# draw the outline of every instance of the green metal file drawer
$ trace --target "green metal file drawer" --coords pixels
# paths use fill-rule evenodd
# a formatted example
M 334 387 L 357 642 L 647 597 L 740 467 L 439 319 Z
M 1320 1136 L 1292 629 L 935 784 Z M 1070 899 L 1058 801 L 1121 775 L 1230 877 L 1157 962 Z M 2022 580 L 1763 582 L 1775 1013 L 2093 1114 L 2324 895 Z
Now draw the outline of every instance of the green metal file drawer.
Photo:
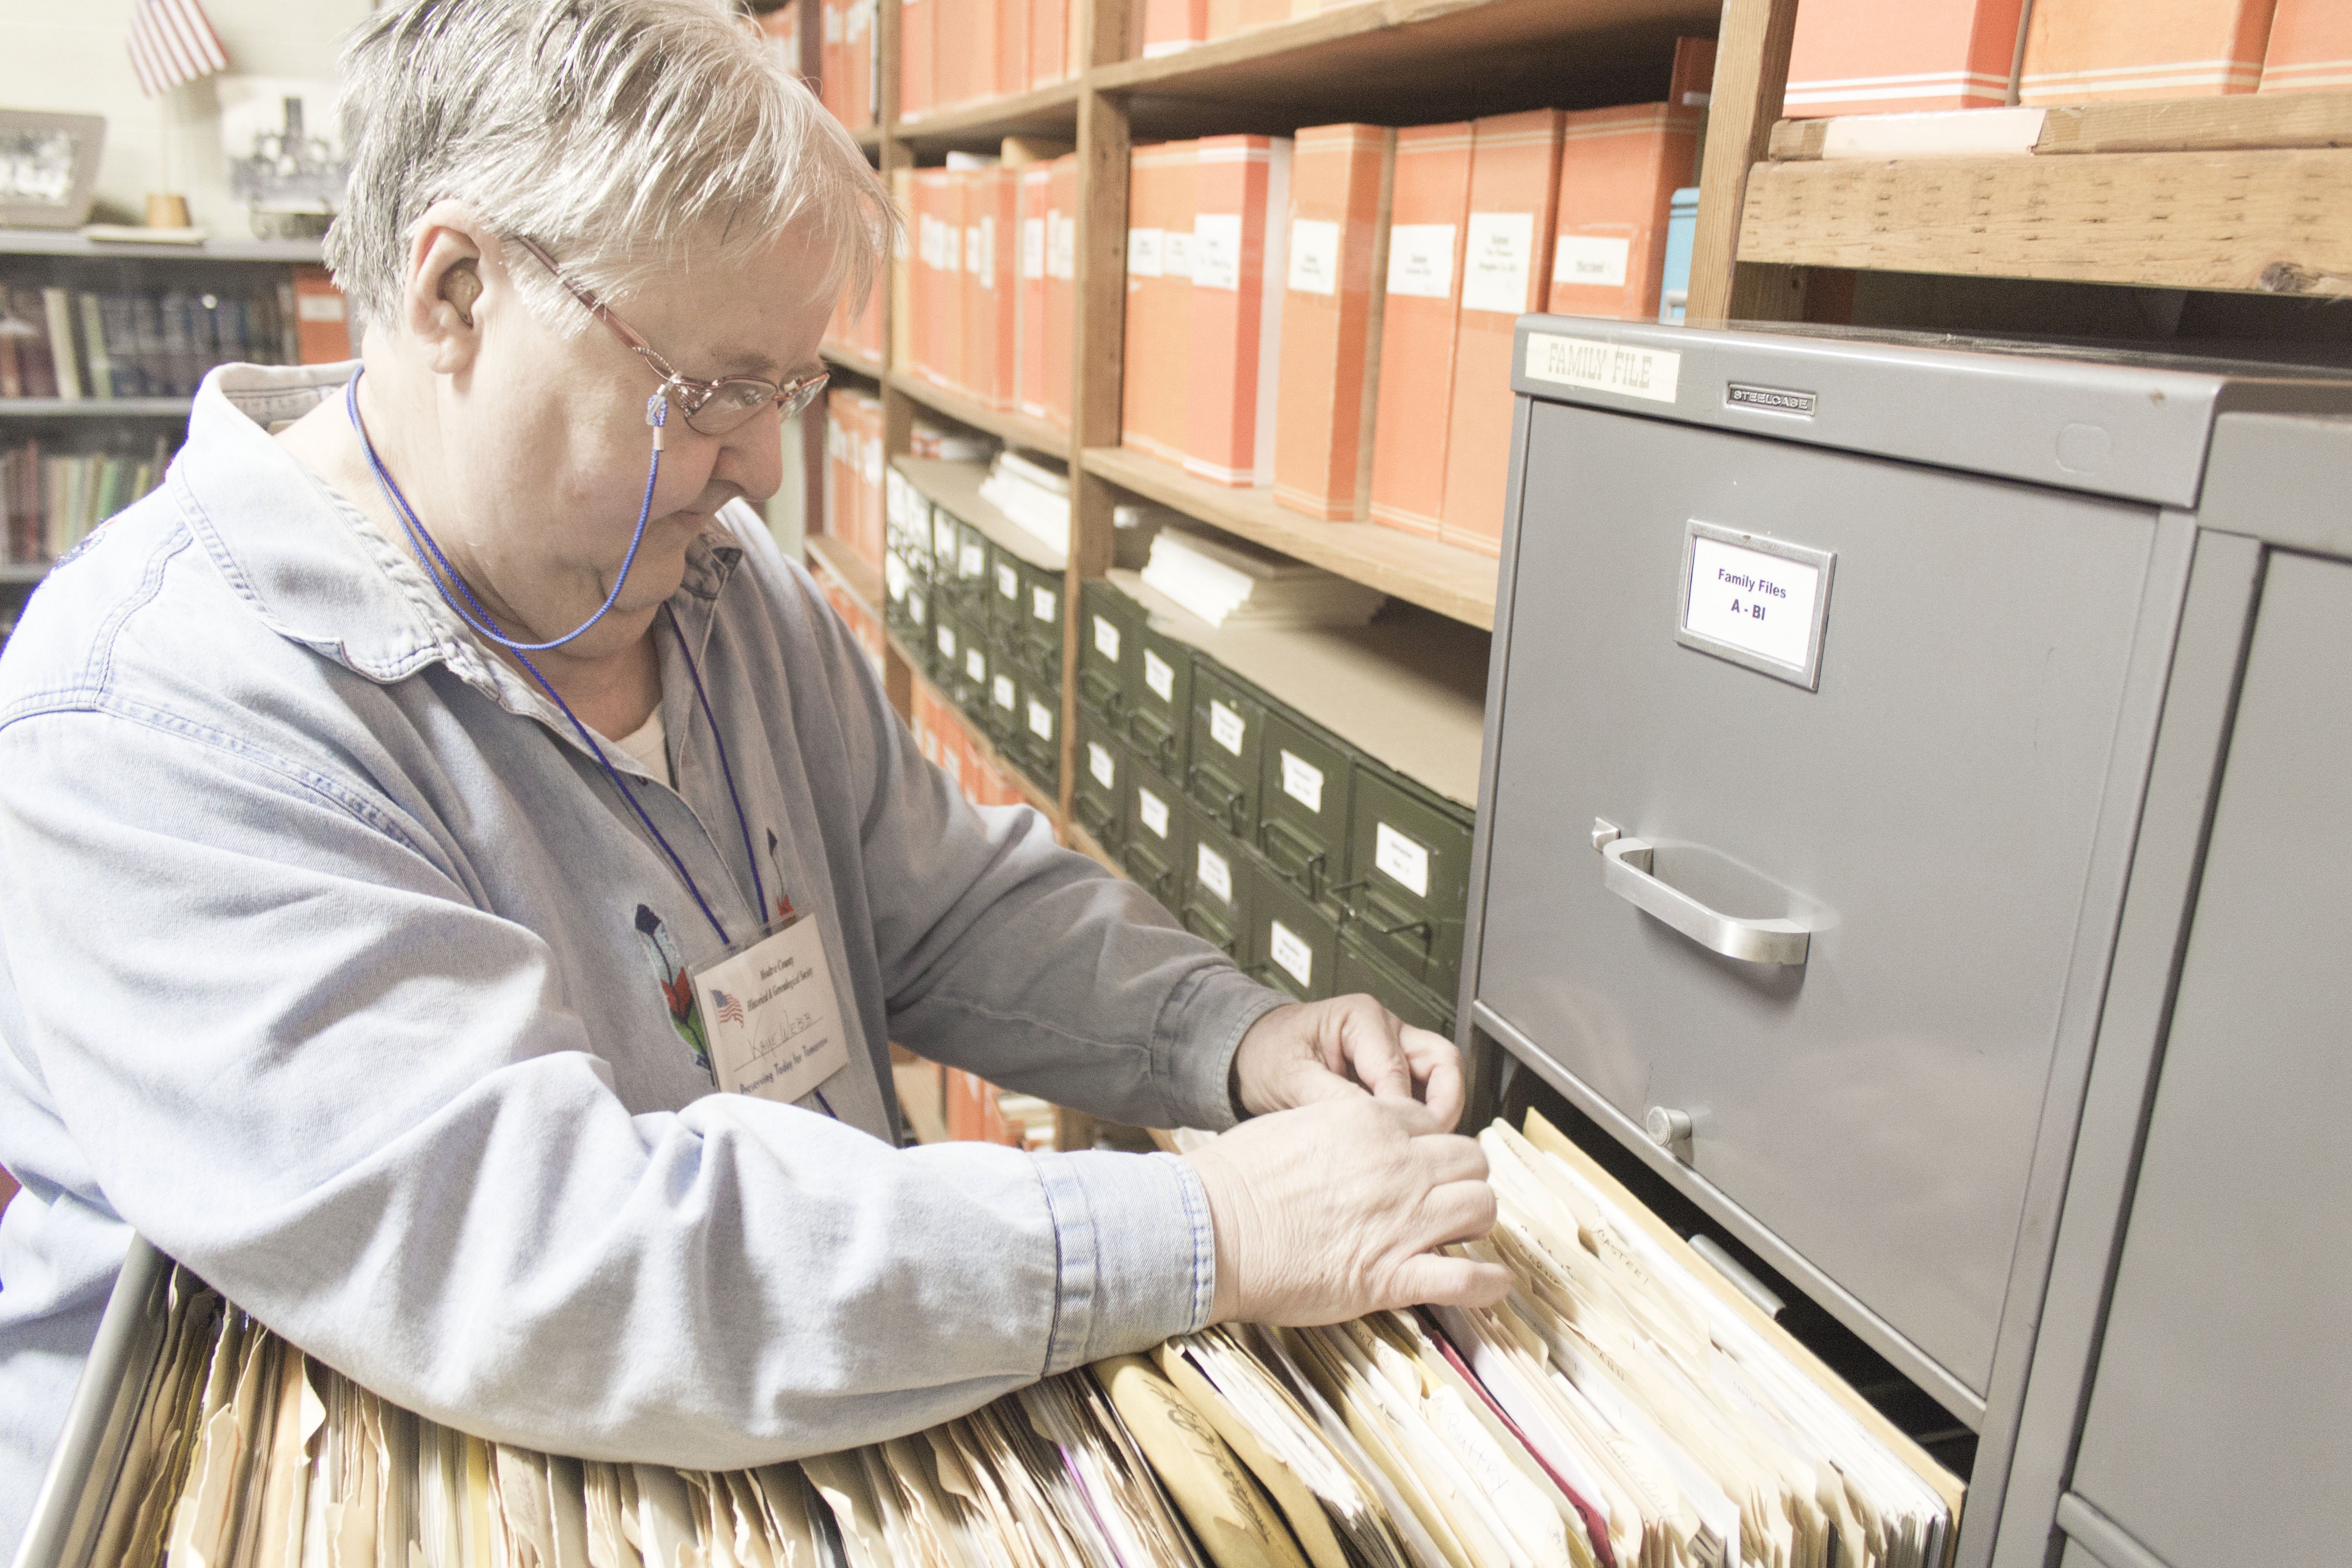
M 1132 774 L 1120 859 L 1131 878 L 1172 913 L 1181 912 L 1184 883 L 1190 870 L 1191 822 L 1180 792 L 1147 763 L 1130 754 L 1127 763 Z
M 1299 892 L 1287 879 L 1254 854 L 1251 868 L 1258 884 L 1252 924 L 1253 975 L 1307 1002 L 1342 994 L 1339 978 L 1339 924 L 1334 916 Z
M 908 564 L 908 556 L 895 544 L 885 552 L 883 564 L 886 599 L 883 608 L 886 626 L 904 638 L 914 639 L 927 618 L 909 612 L 909 600 L 929 595 L 929 584 Z
M 1072 805 L 1075 819 L 1108 852 L 1116 855 L 1125 841 L 1132 779 L 1124 736 L 1100 716 L 1081 708 L 1077 725 L 1076 772 Z
M 986 594 L 991 626 L 1000 637 L 1009 640 L 1019 629 L 1025 612 L 1024 569 L 1028 564 L 1019 555 L 992 542 L 987 554 Z
M 950 587 L 956 579 L 961 525 L 948 510 L 934 506 L 929 509 L 930 523 L 930 575 L 935 587 Z
M 886 544 L 898 554 L 908 570 L 927 580 L 931 572 L 933 509 L 928 500 L 894 468 L 887 472 L 886 522 Z
M 1454 1026 L 1454 1011 L 1448 1003 L 1405 977 L 1378 957 L 1351 931 L 1339 935 L 1334 994 L 1370 994 L 1404 1023 L 1452 1037 Z
M 1228 833 L 1247 840 L 1256 827 L 1261 744 L 1266 725 L 1268 705 L 1255 690 L 1205 658 L 1196 658 L 1192 691 L 1192 711 L 1187 787 L 1194 801 Z
M 1249 945 L 1259 885 L 1242 840 L 1224 831 L 1211 815 L 1192 804 L 1190 830 L 1192 842 L 1187 859 L 1184 900 L 1180 915 L 1187 928 L 1220 948 L 1237 963 L 1246 967 L 1255 961 Z
M 1045 683 L 1009 660 L 999 658 L 998 676 L 1011 675 L 1015 687 L 1017 710 L 1014 725 L 1004 749 L 1046 794 L 1056 794 L 1059 780 L 1061 694 L 1057 684 Z
M 1353 770 L 1347 880 L 1335 889 L 1348 910 L 1349 928 L 1367 946 L 1414 981 L 1443 995 L 1453 995 L 1459 979 L 1473 834 L 1470 814 L 1381 766 L 1359 758 Z
M 1338 882 L 1346 858 L 1351 755 L 1343 745 L 1286 708 L 1272 707 L 1265 721 L 1255 840 L 1273 869 L 1307 897 L 1322 900 Z
M 958 700 L 958 683 L 961 675 L 963 641 L 961 617 L 948 588 L 935 586 L 929 599 L 931 622 L 928 643 L 928 669 L 933 682 L 951 700 Z
M 1064 621 L 1062 614 L 1065 584 L 1062 573 L 1022 559 L 1016 565 L 1018 601 L 1009 622 L 1003 623 L 1007 653 L 1018 662 L 1059 685 L 1063 652 Z
M 1079 695 L 1082 705 L 1126 731 L 1127 687 L 1139 670 L 1142 611 L 1130 596 L 1103 579 L 1086 581 L 1082 592 L 1079 636 Z
M 1194 653 L 1189 645 L 1155 628 L 1146 619 L 1138 631 L 1139 658 L 1126 689 L 1129 733 L 1139 754 L 1171 778 L 1183 779 L 1190 728 Z
M 975 637 L 967 644 L 965 658 L 966 675 L 971 676 L 977 668 L 976 685 L 979 692 L 977 705 L 968 710 L 1002 750 L 1010 745 L 1018 731 L 1023 709 L 1019 679 L 1010 665 L 1003 661 L 994 647 Z M 974 628 L 979 617 L 975 616 L 967 626 Z
M 985 614 L 992 544 L 985 534 L 971 524 L 955 520 L 954 569 L 939 574 L 951 584 L 956 598 L 976 620 Z M 943 517 L 950 515 L 940 510 L 937 515 Z

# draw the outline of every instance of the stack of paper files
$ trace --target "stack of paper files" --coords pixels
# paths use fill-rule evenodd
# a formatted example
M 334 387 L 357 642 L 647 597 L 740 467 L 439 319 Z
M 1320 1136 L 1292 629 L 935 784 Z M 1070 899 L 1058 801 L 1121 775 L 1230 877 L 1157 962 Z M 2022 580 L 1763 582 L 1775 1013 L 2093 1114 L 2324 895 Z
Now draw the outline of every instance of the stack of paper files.
M 1362 626 L 1386 601 L 1379 591 L 1240 542 L 1213 539 L 1199 532 L 1164 527 L 1154 539 L 1142 580 L 1212 626 L 1262 628 Z
M 1067 552 L 1071 528 L 1068 478 L 1046 465 L 1007 448 L 997 453 L 979 493 L 1022 528 L 1059 552 Z

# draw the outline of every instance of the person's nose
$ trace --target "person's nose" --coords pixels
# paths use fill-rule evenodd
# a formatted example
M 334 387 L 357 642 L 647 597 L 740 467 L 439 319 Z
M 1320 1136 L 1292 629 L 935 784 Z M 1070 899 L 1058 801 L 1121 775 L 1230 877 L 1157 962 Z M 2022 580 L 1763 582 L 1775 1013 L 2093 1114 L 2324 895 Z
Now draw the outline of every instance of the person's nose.
M 789 428 L 782 419 L 778 405 L 771 404 L 723 438 L 712 477 L 737 486 L 751 501 L 764 501 L 781 487 L 782 473 L 782 444 Z

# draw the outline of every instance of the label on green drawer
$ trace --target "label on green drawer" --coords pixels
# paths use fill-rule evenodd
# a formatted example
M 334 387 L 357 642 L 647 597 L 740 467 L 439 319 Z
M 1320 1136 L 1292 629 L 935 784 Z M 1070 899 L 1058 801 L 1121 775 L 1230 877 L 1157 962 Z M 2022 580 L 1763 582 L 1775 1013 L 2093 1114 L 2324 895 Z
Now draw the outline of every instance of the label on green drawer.
M 1204 843 L 1197 847 L 1196 864 L 1198 882 L 1216 894 L 1221 900 L 1231 907 L 1234 898 L 1231 866 L 1224 857 Z
M 1101 655 L 1115 663 L 1119 659 L 1121 641 L 1119 630 L 1114 623 L 1099 615 L 1093 618 L 1093 634 L 1095 646 Z
M 1032 601 L 1032 612 L 1034 619 L 1052 625 L 1057 618 L 1057 595 L 1055 590 L 1040 585 L 1033 587 Z
M 1009 677 L 1000 674 L 995 676 L 992 683 L 992 698 L 995 706 L 1009 710 L 1014 709 L 1016 693 L 1013 682 Z
M 1376 845 L 1375 864 L 1380 871 L 1419 896 L 1426 897 L 1428 890 L 1428 851 L 1425 847 L 1384 822 L 1376 824 Z
M 1313 952 L 1310 945 L 1277 920 L 1271 922 L 1269 945 L 1274 961 L 1293 976 L 1303 986 L 1312 986 Z
M 1213 699 L 1210 704 L 1211 732 L 1215 742 L 1235 756 L 1241 755 L 1245 734 L 1245 722 L 1236 711 L 1222 702 Z
M 1089 769 L 1093 776 L 1106 788 L 1116 788 L 1116 763 L 1111 752 L 1099 742 L 1089 741 L 1087 744 Z
M 1048 741 L 1053 739 L 1054 729 L 1052 710 L 1043 702 L 1033 697 L 1027 701 L 1027 721 L 1032 731 L 1040 738 Z
M 1297 801 L 1310 811 L 1319 815 L 1325 777 L 1321 770 L 1286 749 L 1279 752 L 1283 789 L 1286 795 Z
M 1172 701 L 1173 678 L 1172 667 L 1147 647 L 1143 655 L 1143 663 L 1146 683 L 1150 689 L 1164 701 Z
M 1145 826 L 1155 836 L 1166 838 L 1169 831 L 1170 811 L 1167 803 L 1147 788 L 1139 786 L 1137 794 L 1139 815 Z

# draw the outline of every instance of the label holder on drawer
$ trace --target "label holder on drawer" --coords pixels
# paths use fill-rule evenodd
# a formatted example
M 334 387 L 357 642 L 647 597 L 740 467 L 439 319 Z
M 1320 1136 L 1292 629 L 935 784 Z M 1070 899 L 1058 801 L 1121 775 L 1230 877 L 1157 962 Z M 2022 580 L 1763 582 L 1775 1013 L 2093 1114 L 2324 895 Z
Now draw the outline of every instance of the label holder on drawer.
M 1818 690 L 1821 658 L 1835 559 L 1833 552 L 1691 519 L 1685 524 L 1675 637 L 1679 644 L 1811 690 Z

